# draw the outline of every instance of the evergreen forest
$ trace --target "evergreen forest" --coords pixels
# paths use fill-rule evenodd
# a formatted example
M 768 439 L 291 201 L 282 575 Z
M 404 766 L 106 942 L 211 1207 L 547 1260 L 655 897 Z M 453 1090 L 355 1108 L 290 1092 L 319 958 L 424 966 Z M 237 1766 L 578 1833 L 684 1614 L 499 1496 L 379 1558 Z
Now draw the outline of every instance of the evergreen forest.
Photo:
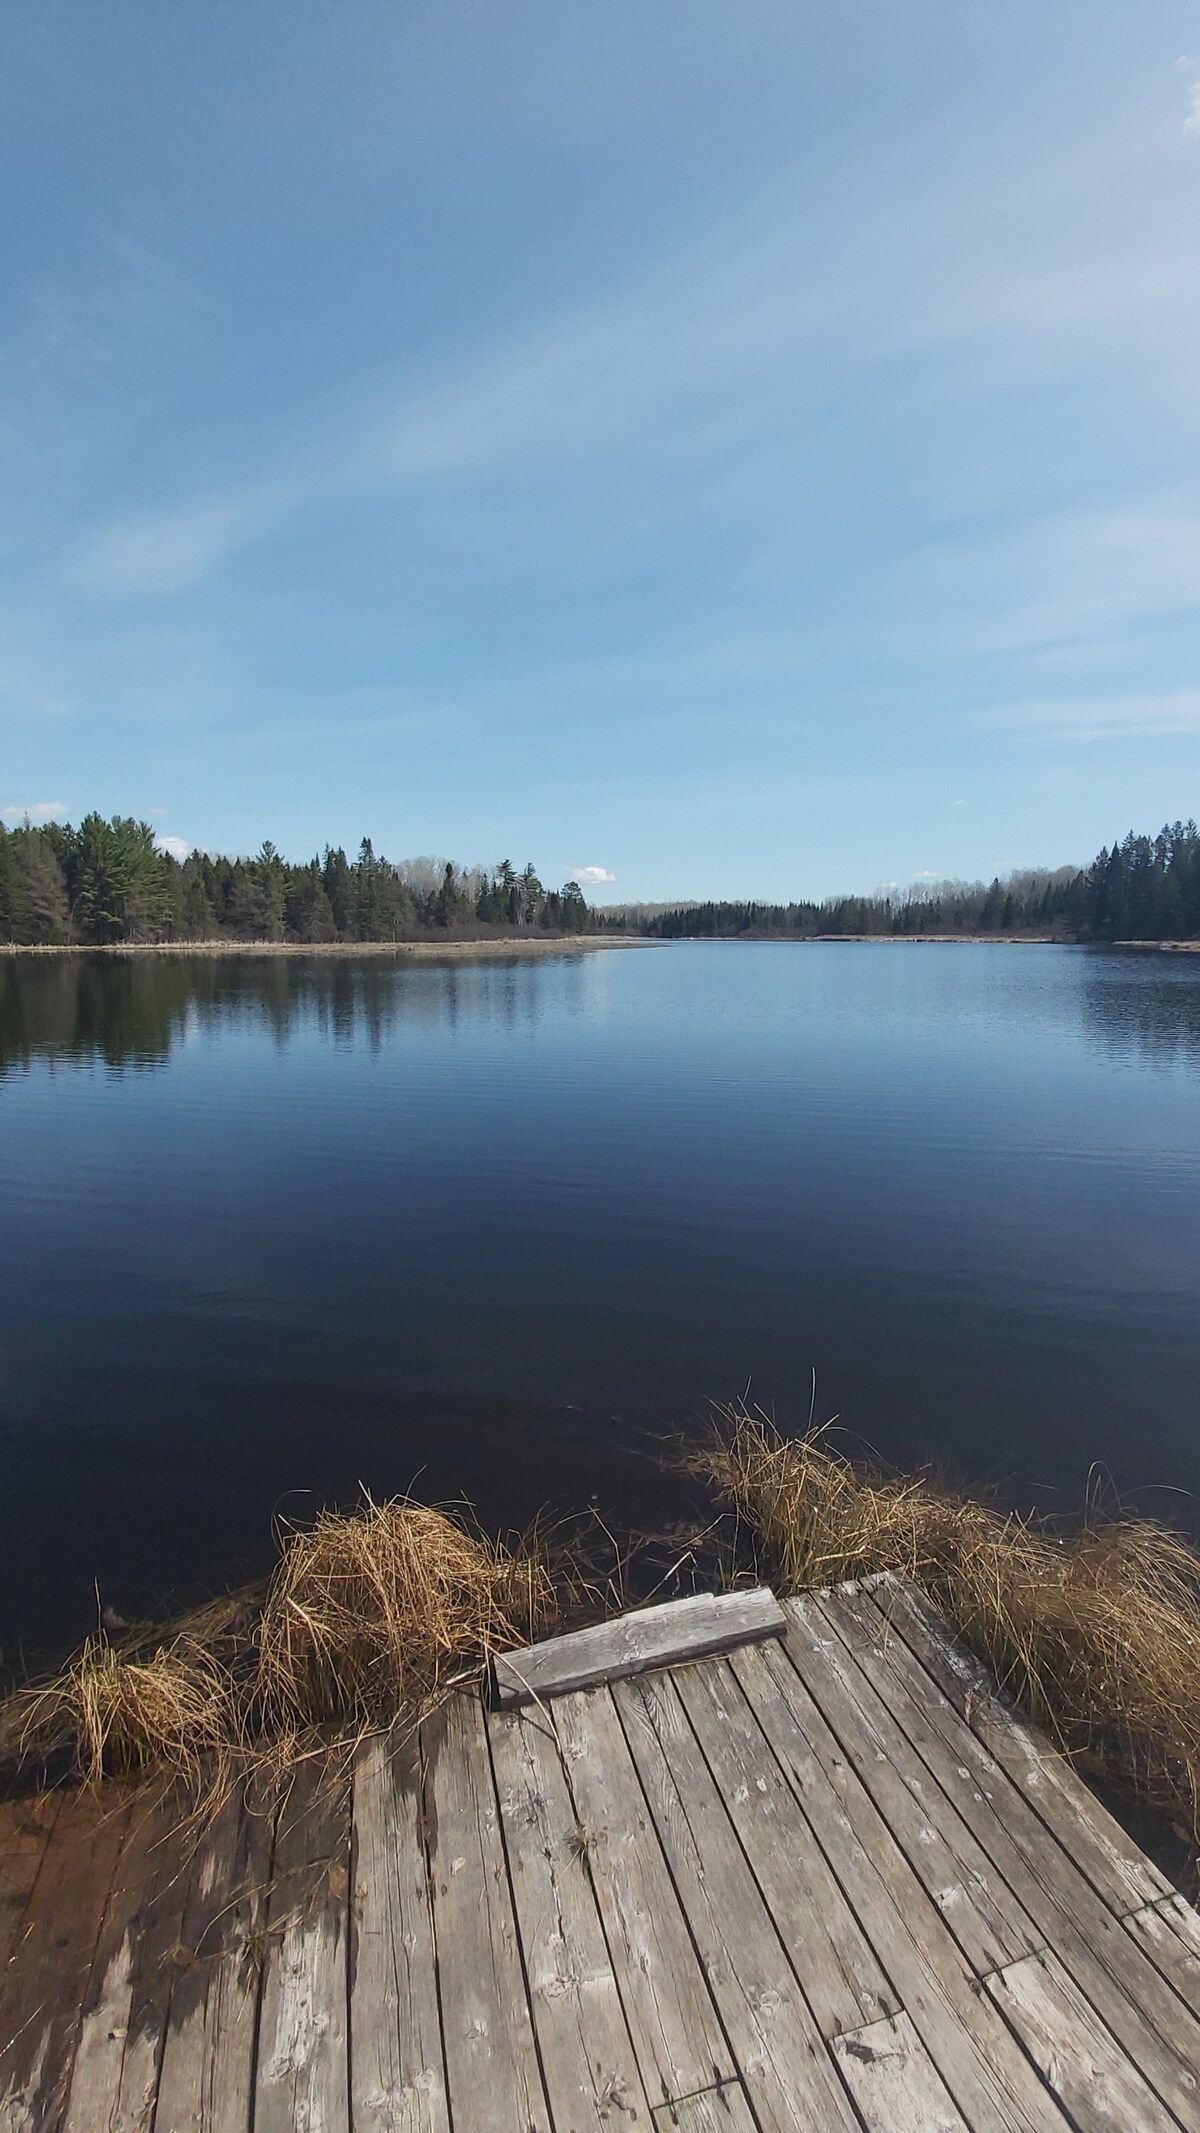
M 158 846 L 152 825 L 134 818 L 90 813 L 75 828 L 57 823 L 0 830 L 0 939 L 20 944 L 97 946 L 171 941 L 398 942 L 429 936 L 471 937 L 495 934 L 575 934 L 588 930 L 594 920 L 577 882 L 547 890 L 530 863 L 519 872 L 506 859 L 493 869 L 467 869 L 443 860 L 387 861 L 365 837 L 355 858 L 332 846 L 305 864 L 288 863 L 270 841 L 253 857 L 225 858 L 195 850 L 181 862 Z
M 1020 871 L 987 884 L 943 880 L 814 903 L 703 902 L 647 912 L 633 909 L 599 915 L 602 925 L 663 938 L 789 938 L 987 935 L 1079 941 L 1188 940 L 1200 937 L 1200 832 L 1191 820 L 1165 826 L 1156 836 L 1132 833 L 1100 852 L 1089 867 Z
M 135 818 L 91 813 L 78 824 L 0 826 L 0 940 L 22 945 L 110 945 L 183 941 L 328 943 L 614 932 L 664 938 L 994 935 L 1097 941 L 1200 939 L 1200 834 L 1193 820 L 1166 825 L 1154 836 L 1131 832 L 1087 866 L 1023 871 L 986 883 L 939 881 L 816 902 L 694 902 L 675 906 L 591 908 L 576 881 L 547 890 L 531 864 L 468 868 L 428 857 L 391 863 L 364 837 L 355 858 L 332 846 L 305 863 L 289 863 L 269 841 L 252 857 L 220 857 L 196 850 L 181 861 L 159 847 L 152 825 Z

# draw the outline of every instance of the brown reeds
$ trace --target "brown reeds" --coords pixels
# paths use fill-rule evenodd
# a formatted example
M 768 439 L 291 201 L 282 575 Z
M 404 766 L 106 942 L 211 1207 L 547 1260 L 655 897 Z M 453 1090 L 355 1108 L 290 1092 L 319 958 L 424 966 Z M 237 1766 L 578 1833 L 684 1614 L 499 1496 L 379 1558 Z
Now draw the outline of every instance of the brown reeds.
M 127 1652 L 103 1637 L 89 1638 L 62 1674 L 47 1684 L 12 1698 L 0 1729 L 0 1739 L 16 1763 L 47 1764 L 66 1752 L 79 1779 L 94 1784 L 106 1776 L 162 1771 L 186 1785 L 219 1784 L 238 1741 L 238 1711 L 231 1678 L 212 1651 L 188 1636 L 179 1636 L 148 1653 Z
M 236 1773 L 262 1767 L 279 1777 L 296 1758 L 329 1746 L 343 1749 L 366 1727 L 415 1721 L 456 1685 L 483 1672 L 493 1651 L 528 1639 L 553 1611 L 553 1586 L 543 1552 L 535 1539 L 506 1548 L 440 1511 L 404 1498 L 376 1504 L 368 1497 L 353 1513 L 323 1512 L 311 1529 L 284 1528 L 276 1570 L 266 1586 L 218 1601 L 178 1624 L 170 1637 L 137 1631 L 120 1642 L 92 1636 L 56 1679 L 19 1691 L 0 1706 L 0 1769 L 11 1777 L 64 1770 L 85 1783 L 132 1773 L 156 1773 L 213 1802 Z
M 1091 1511 L 1073 1528 L 1009 1512 L 945 1489 L 932 1475 L 894 1476 L 840 1454 L 822 1430 L 787 1439 L 764 1416 L 736 1408 L 721 1412 L 713 1436 L 686 1461 L 735 1517 L 734 1558 L 750 1556 L 781 1590 L 793 1592 L 895 1568 L 916 1579 L 993 1671 L 1004 1689 L 1067 1749 L 1141 1804 L 1167 1810 L 1194 1837 L 1200 1827 L 1200 1556 L 1184 1537 L 1156 1522 Z
M 376 1504 L 368 1497 L 354 1517 L 322 1512 L 312 1529 L 289 1531 L 259 1622 L 256 1698 L 268 1730 L 297 1728 L 345 1719 L 389 1721 L 402 1711 L 419 1714 L 460 1678 L 480 1671 L 494 1650 L 526 1640 L 552 1609 L 552 1592 L 545 1566 L 534 1548 L 511 1553 L 433 1508 L 405 1499 Z

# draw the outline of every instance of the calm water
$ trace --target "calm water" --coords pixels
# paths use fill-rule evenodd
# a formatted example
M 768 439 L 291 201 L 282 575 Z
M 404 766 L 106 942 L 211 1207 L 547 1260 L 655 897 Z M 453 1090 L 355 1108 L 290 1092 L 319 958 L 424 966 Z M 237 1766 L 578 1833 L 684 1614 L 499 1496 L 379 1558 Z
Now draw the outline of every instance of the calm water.
M 748 1394 L 791 1424 L 816 1404 L 897 1461 L 935 1455 L 1049 1501 L 1078 1501 L 1094 1461 L 1150 1505 L 1191 1511 L 1200 1480 L 1200 963 L 1039 948 L 686 944 L 520 962 L 396 967 L 383 961 L 0 961 L 0 1411 L 6 1484 L 0 1502 L 0 1641 L 6 1662 L 46 1652 L 94 1620 L 96 1590 L 122 1613 L 214 1588 L 265 1563 L 272 1514 L 410 1485 L 434 1498 L 468 1494 L 490 1524 L 597 1497 L 615 1518 L 662 1515 L 667 1494 L 647 1453 L 664 1433 L 697 1425 L 707 1399 Z

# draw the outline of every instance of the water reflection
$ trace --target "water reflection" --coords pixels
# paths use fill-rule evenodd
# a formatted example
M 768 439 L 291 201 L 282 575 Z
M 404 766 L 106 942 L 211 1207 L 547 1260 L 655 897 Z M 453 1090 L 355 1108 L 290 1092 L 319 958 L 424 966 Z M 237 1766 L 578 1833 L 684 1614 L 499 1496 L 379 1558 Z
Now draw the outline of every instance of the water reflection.
M 496 1526 L 589 1501 L 652 1519 L 658 1443 L 747 1387 L 788 1426 L 804 1424 L 816 1369 L 821 1409 L 901 1465 L 928 1456 L 1060 1504 L 1076 1504 L 1096 1461 L 1126 1490 L 1200 1488 L 1195 1389 L 1200 1380 L 1200 964 L 1041 948 L 882 945 L 819 948 L 712 944 L 469 962 L 375 958 L 0 958 L 0 1410 L 0 1652 L 75 1636 L 94 1619 L 95 1589 L 126 1615 L 262 1566 L 277 1505 L 405 1488 L 470 1497 Z
M 1111 1059 L 1130 1057 L 1150 1065 L 1200 1067 L 1200 957 L 1172 959 L 1166 957 L 1120 955 L 1088 957 L 1080 1000 L 1086 1034 Z
M 215 1034 L 221 1027 L 266 1029 L 281 1048 L 307 1029 L 339 1046 L 363 1043 L 377 1053 L 401 1023 L 455 1026 L 480 1019 L 512 1028 L 536 1024 L 548 963 L 559 973 L 557 1006 L 569 1014 L 582 1010 L 580 956 L 568 952 L 561 956 L 393 960 L 390 956 L 253 958 L 88 956 L 0 957 L 0 1075 L 40 1062 L 101 1065 L 113 1072 L 152 1070 L 165 1064 L 176 1046 L 193 1034 Z

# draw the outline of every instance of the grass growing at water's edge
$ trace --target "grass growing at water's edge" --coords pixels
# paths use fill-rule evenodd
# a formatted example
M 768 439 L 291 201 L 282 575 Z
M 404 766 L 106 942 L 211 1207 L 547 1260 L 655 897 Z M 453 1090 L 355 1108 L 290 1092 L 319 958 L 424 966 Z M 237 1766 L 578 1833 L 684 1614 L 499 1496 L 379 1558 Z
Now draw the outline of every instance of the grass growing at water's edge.
M 932 1474 L 894 1475 L 842 1455 L 822 1430 L 787 1439 L 762 1415 L 735 1408 L 723 1411 L 708 1442 L 686 1455 L 687 1468 L 731 1515 L 730 1559 L 741 1570 L 751 1565 L 785 1594 L 894 1569 L 917 1582 L 994 1674 L 1002 1688 L 1070 1754 L 1120 1796 L 1166 1816 L 1191 1845 L 1200 1837 L 1200 1556 L 1183 1536 L 1153 1520 L 1090 1512 L 1069 1528 L 1037 1516 L 1012 1513 L 942 1487 Z
M 354 1513 L 322 1512 L 312 1529 L 283 1528 L 278 1563 L 266 1586 L 236 1594 L 189 1617 L 170 1634 L 134 1634 L 118 1643 L 92 1637 L 56 1679 L 16 1691 L 0 1707 L 0 1771 L 15 1781 L 43 1771 L 95 1782 L 109 1776 L 155 1772 L 197 1793 L 218 1799 L 239 1773 L 264 1767 L 277 1776 L 317 1745 L 350 1745 L 366 1729 L 424 1715 L 457 1685 L 482 1675 L 492 1652 L 526 1641 L 549 1623 L 573 1581 L 565 1564 L 552 1576 L 550 1549 L 535 1536 L 509 1546 L 488 1540 L 465 1520 L 403 1498 L 377 1504 L 368 1496 Z
M 505 1544 L 488 1540 L 471 1521 L 403 1498 L 377 1504 L 368 1497 L 351 1513 L 324 1511 L 312 1527 L 282 1529 L 278 1564 L 265 1586 L 216 1603 L 172 1627 L 111 1642 L 93 1637 L 54 1681 L 21 1689 L 0 1705 L 0 1780 L 15 1785 L 67 1774 L 93 1783 L 114 1774 L 157 1772 L 212 1800 L 251 1769 L 281 1777 L 300 1756 L 332 1748 L 344 1755 L 367 1728 L 414 1722 L 459 1685 L 482 1677 L 492 1655 L 564 1623 L 596 1618 L 653 1593 L 652 1579 L 666 1561 L 661 1540 L 617 1555 L 616 1573 L 603 1580 L 594 1524 Z M 913 1576 L 987 1664 L 1011 1696 L 1114 1792 L 1194 1840 L 1200 1825 L 1200 1557 L 1183 1537 L 1151 1521 L 1090 1514 L 1069 1530 L 951 1492 L 929 1475 L 894 1476 L 841 1455 L 823 1431 L 788 1440 L 764 1418 L 735 1408 L 722 1413 L 707 1442 L 683 1455 L 684 1470 L 707 1491 L 717 1515 L 672 1538 L 673 1567 L 705 1585 L 762 1576 L 783 1593 L 894 1568 Z

